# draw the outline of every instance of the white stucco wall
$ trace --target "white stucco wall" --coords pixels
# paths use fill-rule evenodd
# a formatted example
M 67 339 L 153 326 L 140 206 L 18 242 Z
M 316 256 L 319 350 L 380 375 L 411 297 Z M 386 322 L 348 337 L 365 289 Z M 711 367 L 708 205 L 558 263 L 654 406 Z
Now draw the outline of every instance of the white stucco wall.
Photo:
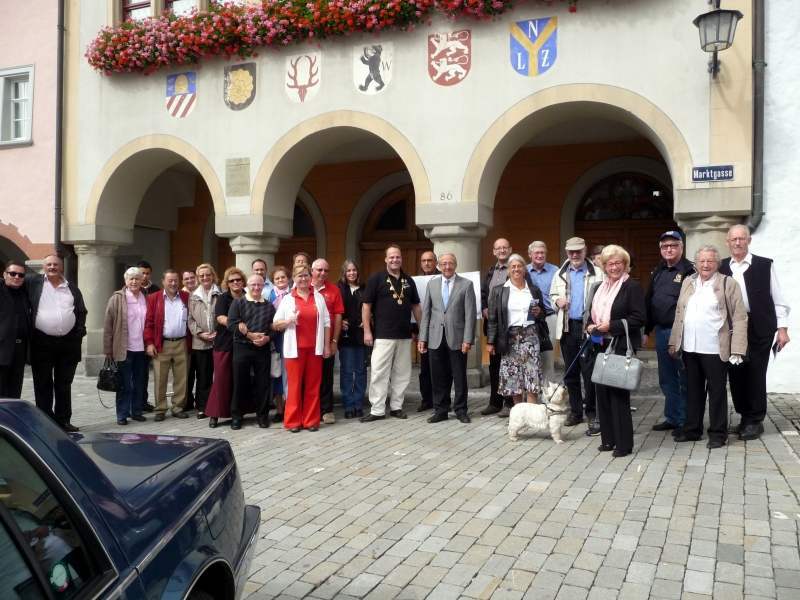
M 800 213 L 797 208 L 800 185 L 800 114 L 797 110 L 797 99 L 800 95 L 800 64 L 796 59 L 796 36 L 800 28 L 800 14 L 792 2 L 767 2 L 766 70 L 765 141 L 765 216 L 760 227 L 754 234 L 751 251 L 774 259 L 782 289 L 791 307 L 789 334 L 793 340 L 771 365 L 768 375 L 768 390 L 775 392 L 800 392 L 800 376 L 797 371 L 800 360 L 800 280 L 796 253 L 798 232 L 800 232 Z
M 86 202 L 95 179 L 108 158 L 124 144 L 149 132 L 176 135 L 198 149 L 210 161 L 224 187 L 225 159 L 251 157 L 251 181 L 273 143 L 297 124 L 333 110 L 355 110 L 382 117 L 408 139 L 419 154 L 427 172 L 433 199 L 448 192 L 454 201 L 460 201 L 466 166 L 479 139 L 502 113 L 521 100 L 545 88 L 574 83 L 595 83 L 626 88 L 657 106 L 681 132 L 696 163 L 709 161 L 709 82 L 704 67 L 707 58 L 697 47 L 697 33 L 690 20 L 698 13 L 697 0 L 676 0 L 669 2 L 584 3 L 577 14 L 568 13 L 565 3 L 521 5 L 495 22 L 449 21 L 437 18 L 430 27 L 422 25 L 413 32 L 384 33 L 378 38 L 360 35 L 322 42 L 322 83 L 318 94 L 303 105 L 290 102 L 283 88 L 285 56 L 316 48 L 302 45 L 276 51 L 262 49 L 258 57 L 257 94 L 253 103 L 242 111 L 230 111 L 223 102 L 223 68 L 230 63 L 220 59 L 208 60 L 199 65 L 162 71 L 147 77 L 137 74 L 103 76 L 91 70 L 84 60 L 79 67 L 79 91 L 81 152 L 77 190 L 71 200 L 76 203 L 78 221 L 85 219 Z M 549 71 L 537 77 L 522 77 L 511 68 L 509 54 L 509 24 L 515 20 L 558 16 L 558 60 Z M 462 83 L 448 88 L 435 85 L 427 75 L 427 34 L 449 30 L 472 29 L 472 71 Z M 354 89 L 352 68 L 354 48 L 376 42 L 394 42 L 393 80 L 380 95 L 366 96 Z M 166 74 L 197 70 L 198 100 L 193 113 L 186 119 L 171 118 L 164 108 Z M 80 20 L 82 49 L 106 21 L 106 3 L 82 1 Z M 227 199 L 228 214 L 241 214 L 250 210 L 243 198 Z

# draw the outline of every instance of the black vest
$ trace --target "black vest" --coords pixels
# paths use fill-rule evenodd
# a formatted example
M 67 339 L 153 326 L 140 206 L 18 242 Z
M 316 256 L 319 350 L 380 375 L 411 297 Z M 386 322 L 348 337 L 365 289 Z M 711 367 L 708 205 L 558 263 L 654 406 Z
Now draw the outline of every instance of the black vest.
M 750 266 L 744 273 L 744 278 L 749 307 L 749 334 L 758 339 L 772 339 L 777 329 L 777 320 L 774 302 L 771 293 L 771 276 L 772 260 L 752 254 L 752 262 Z M 721 263 L 719 271 L 726 275 L 732 276 L 730 265 L 731 258 L 725 258 Z

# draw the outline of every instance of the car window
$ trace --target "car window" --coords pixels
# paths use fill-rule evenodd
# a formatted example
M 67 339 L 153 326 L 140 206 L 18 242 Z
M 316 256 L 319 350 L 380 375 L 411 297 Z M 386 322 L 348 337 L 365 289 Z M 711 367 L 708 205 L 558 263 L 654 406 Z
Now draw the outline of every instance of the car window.
M 24 456 L 5 439 L 0 438 L 0 500 L 8 511 L 21 536 L 29 546 L 54 596 L 59 599 L 68 599 L 74 597 L 87 587 L 97 574 L 93 566 L 88 553 L 69 515 L 48 486 Z
M 21 552 L 14 542 L 6 527 L 0 522 L 0 598 L 11 600 L 19 600 L 38 599 L 42 597 L 41 590 L 34 576 L 29 569 Z

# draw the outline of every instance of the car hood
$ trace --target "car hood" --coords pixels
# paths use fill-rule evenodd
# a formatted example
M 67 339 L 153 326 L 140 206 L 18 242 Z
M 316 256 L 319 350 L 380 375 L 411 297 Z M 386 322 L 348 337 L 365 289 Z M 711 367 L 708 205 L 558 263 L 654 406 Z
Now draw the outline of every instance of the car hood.
M 121 494 L 130 500 L 135 489 L 146 482 L 151 481 L 161 472 L 193 453 L 199 454 L 213 446 L 221 443 L 219 440 L 191 437 L 129 433 L 89 433 L 71 436 L 101 470 Z

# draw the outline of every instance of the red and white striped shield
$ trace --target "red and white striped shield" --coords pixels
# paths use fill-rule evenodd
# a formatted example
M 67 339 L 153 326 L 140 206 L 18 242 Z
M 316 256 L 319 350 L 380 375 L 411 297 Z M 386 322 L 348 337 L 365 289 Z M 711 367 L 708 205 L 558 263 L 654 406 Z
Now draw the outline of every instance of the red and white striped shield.
M 183 118 L 187 117 L 193 110 L 196 103 L 196 72 L 186 72 L 167 76 L 167 84 L 165 104 L 167 111 L 172 117 Z

